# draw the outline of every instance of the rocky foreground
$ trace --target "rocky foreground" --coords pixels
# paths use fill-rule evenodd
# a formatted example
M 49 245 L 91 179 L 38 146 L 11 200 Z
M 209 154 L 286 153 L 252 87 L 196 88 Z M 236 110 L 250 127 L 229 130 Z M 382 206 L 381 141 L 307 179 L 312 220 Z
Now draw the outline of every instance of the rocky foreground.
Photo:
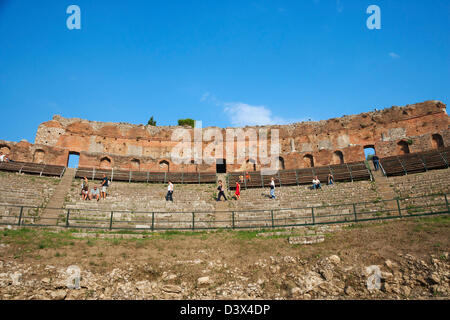
M 14 261 L 4 262 L 0 261 L 0 298 L 5 300 L 20 299 L 52 299 L 56 300 L 83 299 L 443 299 L 450 297 L 448 252 L 440 256 L 430 256 L 426 259 L 421 259 L 409 254 L 398 254 L 396 261 L 386 260 L 382 265 L 368 266 L 347 264 L 344 259 L 336 255 L 318 259 L 313 263 L 291 256 L 270 257 L 241 268 L 231 267 L 219 260 L 205 261 L 200 259 L 177 261 L 174 265 L 162 262 L 158 265 L 126 263 L 105 273 L 90 271 L 89 267 L 80 266 L 79 290 L 77 287 L 77 267 L 70 268 L 43 264 L 21 264 Z M 203 276 L 192 279 L 172 271 L 181 265 L 187 269 L 200 267 Z M 69 290 L 68 286 L 76 287 Z

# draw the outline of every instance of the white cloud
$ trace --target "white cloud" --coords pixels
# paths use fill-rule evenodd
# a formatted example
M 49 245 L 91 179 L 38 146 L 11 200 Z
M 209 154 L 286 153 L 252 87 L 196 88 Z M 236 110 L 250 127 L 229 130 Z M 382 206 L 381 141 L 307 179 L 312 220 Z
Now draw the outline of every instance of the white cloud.
M 389 55 L 391 58 L 396 59 L 400 58 L 400 55 L 397 54 L 393 52 L 390 52 Z
M 261 105 L 252 105 L 241 102 L 222 102 L 208 92 L 202 95 L 201 102 L 208 102 L 220 107 L 228 118 L 232 126 L 240 127 L 262 125 L 281 125 L 304 121 L 312 121 L 309 119 L 287 119 L 273 115 L 273 113 L 267 106 Z
M 282 124 L 286 122 L 283 119 L 273 116 L 272 111 L 265 106 L 255 106 L 240 102 L 235 103 L 224 103 L 224 111 L 229 118 L 233 126 L 240 126 L 238 127 L 249 125 L 249 126 L 260 125 L 265 125 Z

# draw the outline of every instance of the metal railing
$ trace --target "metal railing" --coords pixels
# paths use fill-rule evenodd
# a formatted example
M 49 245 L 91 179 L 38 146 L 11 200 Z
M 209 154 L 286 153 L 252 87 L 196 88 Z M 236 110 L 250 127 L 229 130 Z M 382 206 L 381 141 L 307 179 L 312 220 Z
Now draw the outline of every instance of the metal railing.
M 237 229 L 283 228 L 288 227 L 360 222 L 365 221 L 424 216 L 450 213 L 448 195 L 443 193 L 423 196 L 353 203 L 346 203 L 324 206 L 270 209 L 229 211 L 200 211 L 178 212 L 138 211 L 111 211 L 87 209 L 45 208 L 45 215 L 43 215 L 44 208 L 40 207 L 0 204 L 0 225 L 11 225 L 33 227 L 53 227 L 99 229 L 110 230 L 137 230 L 141 231 L 182 230 Z

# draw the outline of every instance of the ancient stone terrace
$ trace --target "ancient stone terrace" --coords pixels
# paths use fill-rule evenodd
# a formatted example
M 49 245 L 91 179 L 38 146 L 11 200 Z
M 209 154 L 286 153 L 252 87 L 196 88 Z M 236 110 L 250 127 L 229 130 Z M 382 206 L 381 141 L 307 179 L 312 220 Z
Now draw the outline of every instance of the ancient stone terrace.
M 275 189 L 276 199 L 269 199 L 269 188 L 261 189 L 254 188 L 241 191 L 241 199 L 238 201 L 229 201 L 229 208 L 235 210 L 269 209 L 290 208 L 305 207 L 331 205 L 351 202 L 372 201 L 379 198 L 375 184 L 369 181 L 360 181 L 351 183 L 337 183 L 331 186 L 322 183 L 322 190 L 310 190 L 312 184 L 304 186 L 294 186 L 278 187 Z M 235 191 L 230 191 L 229 195 L 232 196 Z
M 403 176 L 391 177 L 387 179 L 391 186 L 399 197 L 423 196 L 424 195 L 444 193 L 450 193 L 450 182 L 449 177 L 450 173 L 450 169 L 444 169 L 442 170 L 436 170 L 414 174 L 410 174 Z
M 114 181 L 108 189 L 108 197 L 98 202 L 94 200 L 88 201 L 83 201 L 80 196 L 81 184 L 81 180 L 77 179 L 73 181 L 70 193 L 66 197 L 65 207 L 69 209 L 74 208 L 101 210 L 111 211 L 111 210 L 150 211 L 169 211 L 173 212 L 178 211 L 202 211 L 214 210 L 214 204 L 213 199 L 215 186 L 211 184 L 175 184 L 173 197 L 175 202 L 168 202 L 164 199 L 167 192 L 167 184 L 159 184 L 133 183 Z M 101 181 L 89 181 L 89 190 L 95 185 L 99 186 Z
M 0 172 L 0 204 L 6 204 L 30 206 L 45 206 L 51 196 L 59 183 L 60 179 L 48 177 L 41 177 L 23 174 L 4 172 Z

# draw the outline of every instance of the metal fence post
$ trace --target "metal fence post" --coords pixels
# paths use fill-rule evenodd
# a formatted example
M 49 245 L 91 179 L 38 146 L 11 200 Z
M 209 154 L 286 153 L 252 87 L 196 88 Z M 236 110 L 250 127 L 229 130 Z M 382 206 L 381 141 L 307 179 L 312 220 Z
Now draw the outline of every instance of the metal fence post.
M 110 223 L 109 230 L 112 230 L 113 219 L 113 215 L 114 213 L 115 212 L 111 211 L 110 219 Z
M 192 212 L 192 230 L 195 231 L 195 212 Z
M 449 204 L 447 196 L 447 194 L 444 194 L 444 197 L 446 202 L 447 212 L 450 212 Z
M 314 207 L 311 207 L 312 221 L 313 226 L 315 223 L 315 222 Z
M 358 220 L 357 219 L 357 215 L 356 206 L 353 202 L 352 206 L 353 204 L 354 217 L 354 221 L 357 222 Z
M 235 213 L 236 212 L 232 211 L 232 228 L 234 231 L 235 227 Z
M 272 229 L 274 229 L 274 214 L 272 209 L 271 211 L 271 215 Z
M 70 227 L 69 226 L 70 211 L 70 209 L 67 210 L 66 221 L 66 228 Z
M 399 199 L 396 199 L 398 209 L 399 213 L 399 216 L 402 217 L 401 208 L 400 209 Z
M 154 218 L 155 213 L 153 211 L 152 213 L 152 219 L 151 230 L 153 233 L 154 229 L 154 220 L 155 216 Z
M 22 225 L 21 224 L 23 212 L 23 206 L 21 206 L 20 211 L 18 222 L 18 226 Z

